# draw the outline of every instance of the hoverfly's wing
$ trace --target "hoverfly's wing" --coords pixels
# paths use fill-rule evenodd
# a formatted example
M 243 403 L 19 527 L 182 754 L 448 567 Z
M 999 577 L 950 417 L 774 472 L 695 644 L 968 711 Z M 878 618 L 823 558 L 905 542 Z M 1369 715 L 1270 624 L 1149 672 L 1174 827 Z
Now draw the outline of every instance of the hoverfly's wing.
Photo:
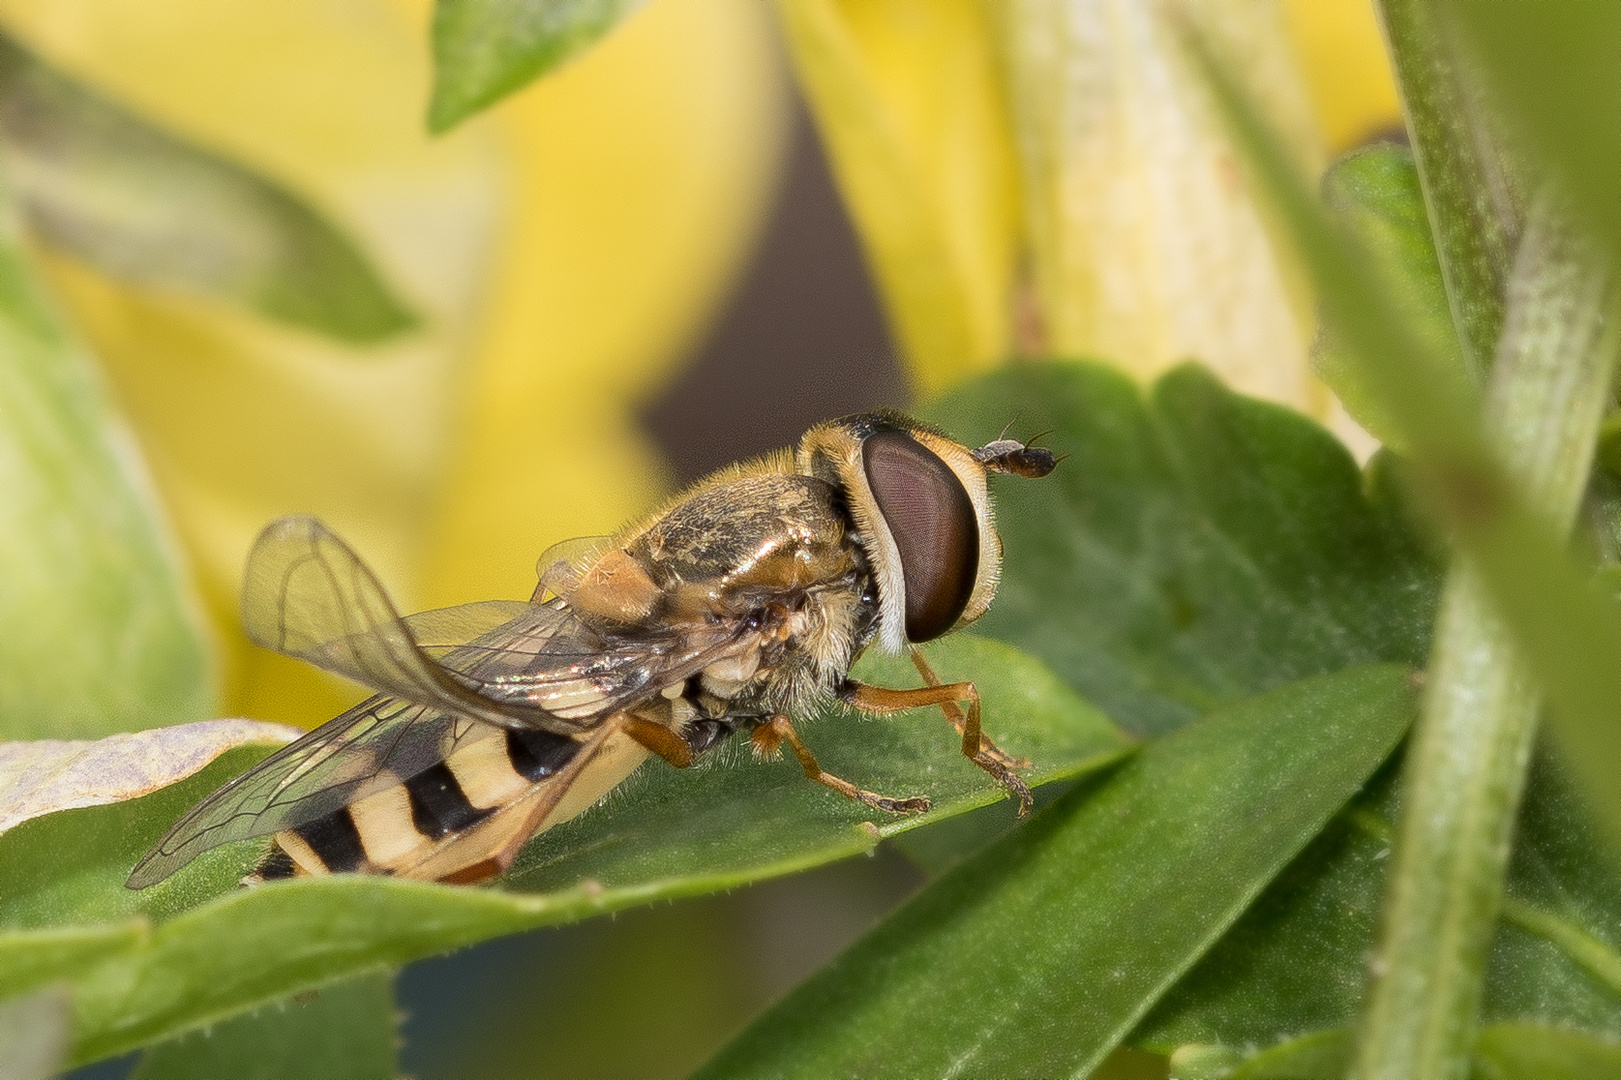
M 608 639 L 585 624 L 560 600 L 544 604 L 485 602 L 399 618 L 372 576 L 344 544 L 313 519 L 277 521 L 261 539 L 250 562 L 247 607 L 262 614 L 249 632 L 260 643 L 389 692 L 362 703 L 269 757 L 198 804 L 138 863 L 127 884 L 138 889 L 161 880 L 209 848 L 306 824 L 411 777 L 449 756 L 463 740 L 479 735 L 481 722 L 579 735 L 739 649 L 752 647 L 743 625 L 677 629 L 644 636 Z
M 744 646 L 747 630 L 736 625 L 684 626 L 622 636 L 598 633 L 574 614 L 563 601 L 555 599 L 543 604 L 519 604 L 515 616 L 496 630 L 469 641 L 463 634 L 466 611 L 485 607 L 478 604 L 407 616 L 409 631 L 422 648 L 460 684 L 484 700 L 516 715 L 539 715 L 538 726 L 564 733 L 590 729 L 606 715 L 632 706 L 668 686 L 683 682 L 707 665 Z
M 210 795 L 183 817 L 137 865 L 127 884 L 138 889 L 159 881 L 211 847 L 301 826 L 412 777 L 450 756 L 465 741 L 489 729 L 477 719 L 446 708 L 442 701 L 379 695 L 358 705 L 292 743 Z M 492 602 L 423 613 L 397 628 L 416 650 L 415 635 L 421 632 L 427 651 L 445 651 L 442 660 L 422 659 L 441 678 L 496 685 L 506 676 L 555 663 L 567 669 L 588 653 L 596 637 L 564 607 Z M 472 643 L 455 641 L 456 636 L 476 631 L 516 612 L 517 618 L 484 633 Z M 584 731 L 600 721 L 600 715 L 571 725 L 565 730 Z M 480 698 L 484 709 L 516 710 L 514 706 Z M 457 681 L 457 692 L 477 697 L 478 693 Z M 544 657 L 546 646 L 560 650 L 555 661 Z M 457 669 L 480 672 L 480 676 L 462 676 Z
M 140 889 L 164 879 L 203 852 L 222 844 L 269 834 L 315 820 L 426 769 L 447 756 L 476 727 L 487 730 L 472 721 L 458 719 L 439 710 L 384 696 L 376 695 L 278 751 L 211 794 L 187 813 L 137 864 L 127 882 L 129 888 Z
M 162 880 L 205 851 L 225 843 L 267 835 L 311 822 L 415 775 L 450 756 L 463 742 L 487 730 L 479 721 L 450 713 L 435 705 L 377 695 L 284 748 L 213 793 L 184 816 L 138 863 L 126 884 L 140 889 Z M 596 638 L 566 607 L 524 604 L 521 619 L 472 643 L 448 647 L 441 661 L 445 671 L 490 695 L 491 706 L 514 707 L 501 701 L 541 698 L 569 717 L 570 729 L 583 739 L 607 717 L 635 705 L 750 643 L 734 630 L 683 643 L 673 636 L 645 642 L 613 642 L 597 653 L 583 647 Z M 461 608 L 411 617 L 426 632 L 455 625 Z
M 284 517 L 270 524 L 259 537 L 248 559 L 242 609 L 244 629 L 255 643 L 405 700 L 504 727 L 551 726 L 543 708 L 517 700 L 505 704 L 492 701 L 452 677 L 421 649 L 373 574 L 341 539 L 313 517 Z M 529 605 L 478 604 L 461 611 L 457 629 L 465 641 L 494 633 Z
M 604 535 L 570 539 L 554 544 L 543 552 L 536 563 L 537 585 L 531 600 L 538 603 L 555 596 L 566 597 L 578 582 L 580 571 L 593 557 L 602 553 L 611 545 L 613 537 Z

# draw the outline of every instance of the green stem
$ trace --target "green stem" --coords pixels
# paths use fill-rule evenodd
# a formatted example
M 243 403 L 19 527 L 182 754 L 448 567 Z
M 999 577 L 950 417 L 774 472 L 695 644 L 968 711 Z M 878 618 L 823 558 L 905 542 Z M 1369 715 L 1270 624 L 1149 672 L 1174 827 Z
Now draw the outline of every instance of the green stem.
M 1511 628 L 1499 617 L 1479 566 L 1465 551 L 1456 561 L 1445 592 L 1433 650 L 1424 713 L 1406 763 L 1406 798 L 1389 880 L 1383 934 L 1360 1045 L 1357 1075 L 1364 1080 L 1453 1080 L 1467 1075 L 1486 961 L 1501 903 L 1504 871 L 1541 699 Z M 1587 249 L 1567 236 L 1550 201 L 1535 210 L 1509 282 L 1506 324 L 1491 376 L 1485 410 L 1485 428 L 1534 513 L 1567 532 L 1580 502 L 1609 382 L 1613 344 L 1604 329 L 1607 289 Z
M 1451 310 L 1474 375 L 1483 384 L 1502 329 L 1507 282 L 1523 213 L 1516 184 L 1489 112 L 1480 105 L 1478 87 L 1470 87 L 1460 77 L 1457 42 L 1433 0 L 1379 0 L 1378 5 L 1403 99 L 1405 113 Z
M 1483 964 L 1481 926 L 1495 910 L 1531 718 L 1513 699 L 1515 680 L 1500 681 L 1489 713 L 1455 717 L 1464 689 L 1452 684 L 1466 670 L 1487 670 L 1497 679 L 1515 660 L 1489 665 L 1459 650 L 1500 648 L 1505 642 L 1485 619 L 1504 618 L 1515 647 L 1549 698 L 1561 741 L 1602 822 L 1621 834 L 1621 794 L 1614 782 L 1617 711 L 1621 702 L 1621 631 L 1612 602 L 1594 595 L 1586 572 L 1567 556 L 1564 540 L 1587 467 L 1618 344 L 1617 300 L 1604 254 L 1553 226 L 1551 206 L 1540 209 L 1517 253 L 1484 424 L 1468 379 L 1431 352 L 1365 251 L 1333 226 L 1288 162 L 1284 149 L 1202 37 L 1189 30 L 1190 53 L 1259 185 L 1271 196 L 1318 290 L 1325 320 L 1342 334 L 1361 379 L 1411 454 L 1416 490 L 1455 545 L 1458 567 L 1438 634 L 1431 707 L 1410 774 L 1426 794 L 1422 808 L 1408 807 L 1392 881 L 1391 906 L 1359 1059 L 1364 1079 L 1456 1077 L 1465 1066 Z

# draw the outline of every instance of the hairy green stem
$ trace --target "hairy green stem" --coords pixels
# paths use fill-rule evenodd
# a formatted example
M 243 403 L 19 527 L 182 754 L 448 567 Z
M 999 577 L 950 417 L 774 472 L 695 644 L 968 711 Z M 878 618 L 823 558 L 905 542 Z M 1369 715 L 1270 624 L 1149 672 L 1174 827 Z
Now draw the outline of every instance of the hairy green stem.
M 1452 313 L 1474 377 L 1484 384 L 1501 333 L 1507 282 L 1523 213 L 1517 185 L 1489 112 L 1481 105 L 1479 89 L 1460 77 L 1457 35 L 1449 29 L 1445 15 L 1432 0 L 1379 0 L 1378 8 L 1398 78 L 1417 165 Z
M 1603 254 L 1539 215 L 1518 249 L 1485 417 L 1467 377 L 1430 351 L 1367 252 L 1333 225 L 1289 163 L 1281 144 L 1202 37 L 1190 28 L 1188 52 L 1226 119 L 1254 180 L 1268 192 L 1319 292 L 1325 320 L 1342 335 L 1359 377 L 1410 453 L 1424 507 L 1452 538 L 1459 566 L 1438 634 L 1432 712 L 1455 709 L 1446 657 L 1465 647 L 1496 648 L 1494 634 L 1478 626 L 1474 642 L 1452 641 L 1472 609 L 1504 621 L 1521 656 L 1549 701 L 1561 743 L 1603 823 L 1621 834 L 1621 792 L 1615 786 L 1617 714 L 1621 704 L 1621 629 L 1612 602 L 1594 595 L 1587 574 L 1568 557 L 1563 539 L 1585 474 L 1618 342 L 1616 296 Z M 1451 738 L 1443 720 L 1427 717 L 1411 773 L 1427 800 L 1407 809 L 1384 942 L 1359 1057 L 1363 1080 L 1457 1076 L 1473 1029 L 1483 961 L 1477 946 L 1499 903 L 1504 853 L 1520 788 L 1531 717 L 1506 699 L 1516 684 L 1508 681 L 1495 716 L 1478 715 Z M 1497 666 L 1454 655 L 1451 666 L 1499 673 Z
M 1444 596 L 1432 656 L 1424 713 L 1407 760 L 1406 798 L 1388 885 L 1385 924 L 1359 1050 L 1357 1075 L 1364 1080 L 1452 1080 L 1466 1077 L 1488 951 L 1502 901 L 1503 877 L 1541 699 L 1511 629 L 1499 615 L 1477 564 L 1465 551 L 1455 562 Z M 1488 390 L 1484 426 L 1535 514 L 1568 532 L 1585 484 L 1611 372 L 1613 337 L 1605 328 L 1607 285 L 1590 249 L 1567 234 L 1551 201 L 1542 202 L 1531 217 L 1509 283 L 1506 321 Z

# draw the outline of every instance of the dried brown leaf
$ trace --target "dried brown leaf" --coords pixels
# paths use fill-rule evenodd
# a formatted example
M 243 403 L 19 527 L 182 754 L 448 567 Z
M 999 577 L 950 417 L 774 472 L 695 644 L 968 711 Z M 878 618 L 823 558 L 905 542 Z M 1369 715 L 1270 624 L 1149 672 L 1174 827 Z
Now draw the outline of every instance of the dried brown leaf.
M 0 834 L 31 818 L 61 810 L 112 803 L 145 795 L 190 776 L 230 748 L 251 743 L 281 744 L 299 736 L 299 730 L 290 726 L 242 719 L 219 719 L 116 735 L 93 741 L 39 741 L 0 743 Z

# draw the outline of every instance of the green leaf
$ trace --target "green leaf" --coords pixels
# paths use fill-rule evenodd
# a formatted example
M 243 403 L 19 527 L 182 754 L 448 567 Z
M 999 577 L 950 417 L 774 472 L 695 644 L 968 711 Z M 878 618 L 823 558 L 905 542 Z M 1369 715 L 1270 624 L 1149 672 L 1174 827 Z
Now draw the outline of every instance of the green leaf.
M 1162 999 L 1132 1036 L 1132 1044 L 1168 1053 L 1184 1045 L 1268 1046 L 1303 1031 L 1353 1025 L 1365 991 L 1366 960 L 1378 922 L 1391 829 L 1380 813 L 1390 801 L 1395 773 L 1394 762 L 1277 877 L 1214 948 Z
M 1146 747 L 1106 780 L 1071 793 L 1024 828 L 951 871 L 755 1023 L 699 1075 L 710 1079 L 735 1076 L 959 1075 L 1084 1076 L 1115 1046 L 1170 985 L 1198 959 L 1388 756 L 1414 713 L 1415 697 L 1409 672 L 1389 666 L 1355 669 L 1296 682 L 1218 713 Z
M 0 493 L 0 730 L 0 739 L 87 737 L 202 718 L 212 711 L 212 665 L 189 592 L 137 456 L 88 359 L 61 328 L 21 256 L 10 208 L 0 201 Z
M 1621 1044 L 1567 1028 L 1530 1023 L 1488 1025 L 1478 1034 L 1470 1076 L 1475 1080 L 1604 1080 L 1621 1075 Z M 1348 1030 L 1327 1030 L 1308 1033 L 1254 1053 L 1235 1068 L 1220 1074 L 1224 1080 L 1343 1080 L 1353 1060 L 1354 1043 Z
M 429 129 L 438 134 L 563 63 L 598 40 L 645 0 L 437 0 L 433 28 L 435 79 L 429 114 Z
M 67 930 L 95 931 L 137 919 L 163 919 L 234 888 L 252 854 L 229 848 L 198 861 L 195 871 L 155 888 L 136 893 L 121 886 L 136 858 L 196 801 L 275 750 L 271 745 L 247 745 L 228 750 L 188 779 L 141 798 L 118 803 L 65 810 L 23 822 L 0 837 L 0 865 L 5 866 L 6 888 L 0 892 L 0 931 L 44 931 L 47 935 Z M 0 994 L 7 988 L 0 976 Z
M 1621 1076 L 1621 1043 L 1598 1039 L 1583 1033 L 1556 1027 L 1532 1024 L 1491 1025 L 1481 1031 L 1476 1044 L 1473 1076 L 1478 1080 L 1599 1080 Z
M 1589 1029 L 1621 1042 L 1621 873 L 1614 861 L 1598 857 L 1605 836 L 1594 822 L 1568 766 L 1546 748 L 1535 760 L 1519 821 L 1500 926 L 1487 974 L 1483 1017 L 1488 1022 L 1546 1021 Z
M 1314 1031 L 1253 1054 L 1225 1080 L 1342 1080 L 1347 1074 L 1355 1048 L 1350 1032 L 1344 1030 Z
M 1454 328 L 1442 271 L 1436 255 L 1412 151 L 1400 146 L 1382 145 L 1356 151 L 1334 165 L 1324 178 L 1324 194 L 1329 207 L 1352 234 L 1357 236 L 1376 262 L 1377 272 L 1394 284 L 1393 293 L 1406 307 L 1406 316 L 1425 340 L 1429 351 L 1464 373 L 1466 361 Z M 1395 445 L 1392 424 L 1359 378 L 1360 371 L 1332 326 L 1323 326 L 1313 349 L 1314 367 L 1359 422 L 1388 445 Z
M 1367 272 L 1370 259 L 1329 221 L 1294 171 L 1281 142 L 1202 42 L 1190 39 L 1191 52 L 1257 183 L 1265 189 L 1322 298 L 1325 319 L 1335 324 L 1362 370 L 1361 380 L 1378 399 L 1412 455 L 1416 485 L 1429 511 L 1447 529 L 1460 554 L 1472 564 L 1553 707 L 1550 712 L 1571 749 L 1595 804 L 1621 837 L 1621 799 L 1616 795 L 1615 706 L 1621 699 L 1621 625 L 1567 557 L 1562 528 L 1553 525 L 1546 507 L 1520 489 L 1525 477 L 1512 475 L 1481 428 L 1478 394 L 1454 369 L 1429 354 L 1379 275 Z M 1616 332 L 1615 290 L 1591 248 L 1557 227 L 1549 232 L 1555 243 L 1536 256 L 1585 267 L 1576 290 L 1542 293 L 1526 312 L 1527 352 L 1553 367 L 1547 389 L 1585 386 L 1592 371 L 1612 368 L 1621 338 Z M 1571 460 L 1586 461 L 1576 437 L 1558 451 L 1543 453 L 1539 464 L 1565 468 Z M 1591 402 L 1578 393 L 1568 400 L 1585 426 Z M 1522 423 L 1503 424 L 1517 442 L 1529 429 Z
M 369 343 L 409 330 L 417 321 L 358 248 L 337 226 L 291 191 L 223 157 L 180 140 L 52 68 L 11 37 L 0 32 L 0 139 L 4 144 L 4 170 L 29 224 L 50 244 L 89 263 L 110 276 L 139 285 L 183 289 L 248 307 L 266 316 L 348 342 Z
M 935 806 L 930 815 L 881 819 L 806 782 L 797 764 L 786 758 L 765 766 L 741 767 L 723 758 L 707 768 L 711 776 L 673 777 L 668 769 L 642 769 L 589 822 L 582 820 L 545 833 L 522 855 L 509 880 L 527 891 L 562 888 L 587 878 L 610 888 L 646 879 L 680 880 L 701 856 L 710 873 L 729 872 L 744 880 L 762 875 L 756 867 L 773 867 L 773 874 L 828 861 L 833 855 L 866 852 L 880 839 L 983 806 L 1015 821 L 1015 810 L 1002 791 L 956 752 L 960 742 L 936 713 L 916 713 L 897 721 L 847 719 L 800 725 L 801 733 L 827 770 L 885 794 L 927 794 Z M 1115 761 L 1127 744 L 1113 726 L 1041 665 L 1000 642 L 960 634 L 927 646 L 930 661 L 943 679 L 971 677 L 982 695 L 985 728 L 1007 752 L 1033 761 L 1032 784 L 1074 778 Z M 862 680 L 885 686 L 915 686 L 921 682 L 909 661 L 873 654 L 864 659 L 855 672 Z M 716 781 L 724 769 L 729 799 L 717 799 L 705 781 Z M 680 838 L 669 837 L 670 820 L 682 821 Z
M 232 887 L 263 847 L 250 842 L 216 850 L 170 880 L 136 893 L 121 884 L 137 857 L 194 801 L 264 750 L 234 749 L 189 781 L 129 803 L 72 810 L 26 822 L 0 838 L 0 863 L 17 886 L 0 895 L 0 927 L 13 930 L 15 956 L 35 946 L 29 986 L 51 977 L 66 977 L 75 987 L 75 1061 L 119 1053 L 339 977 L 390 966 L 495 936 L 640 904 L 723 889 L 870 850 L 881 838 L 995 802 L 1011 820 L 1015 811 L 1002 789 L 961 756 L 957 736 L 934 710 L 887 720 L 834 719 L 801 724 L 801 732 L 828 769 L 881 791 L 930 794 L 936 808 L 928 815 L 883 819 L 809 782 L 791 759 L 761 764 L 725 761 L 682 772 L 653 761 L 602 806 L 539 837 L 499 889 L 472 889 L 348 875 L 237 890 Z M 981 691 L 987 728 L 1007 750 L 1033 759 L 1032 784 L 1078 776 L 1116 760 L 1126 748 L 1122 735 L 1038 663 L 997 642 L 959 635 L 929 646 L 930 661 L 944 677 L 973 679 Z M 82 954 L 65 955 L 55 937 L 64 925 L 107 928 L 117 942 L 87 965 Z M 857 667 L 858 676 L 883 685 L 917 685 L 916 672 L 902 659 L 873 656 Z
M 1370 661 L 1423 662 L 1435 599 L 1437 573 L 1419 549 L 1387 483 L 1374 484 L 1371 497 L 1350 454 L 1320 426 L 1292 411 L 1233 394 L 1197 366 L 1179 368 L 1158 381 L 1146 400 L 1127 376 L 1099 364 L 1052 363 L 1022 366 L 965 384 L 925 413 L 962 440 L 991 439 L 1010 422 L 1017 433 L 1051 432 L 1045 443 L 1070 456 L 1047 480 L 998 483 L 995 494 L 1008 560 L 997 602 L 977 628 L 1040 657 L 1122 726 L 1141 735 L 1169 730 L 1205 712 L 1294 679 Z
M 88 926 L 69 926 L 49 929 L 0 931 L 0 1000 L 35 990 L 51 980 L 88 967 L 106 957 L 128 951 L 141 941 L 147 929 L 143 920 Z
M 393 1080 L 398 1075 L 395 1060 L 397 1014 L 394 1007 L 391 975 L 377 972 L 323 988 L 292 1001 L 279 1002 L 213 1027 L 208 1032 L 196 1032 L 152 1047 L 130 1075 L 131 1080 L 279 1080 L 300 1076 L 318 1076 L 323 1080 Z

